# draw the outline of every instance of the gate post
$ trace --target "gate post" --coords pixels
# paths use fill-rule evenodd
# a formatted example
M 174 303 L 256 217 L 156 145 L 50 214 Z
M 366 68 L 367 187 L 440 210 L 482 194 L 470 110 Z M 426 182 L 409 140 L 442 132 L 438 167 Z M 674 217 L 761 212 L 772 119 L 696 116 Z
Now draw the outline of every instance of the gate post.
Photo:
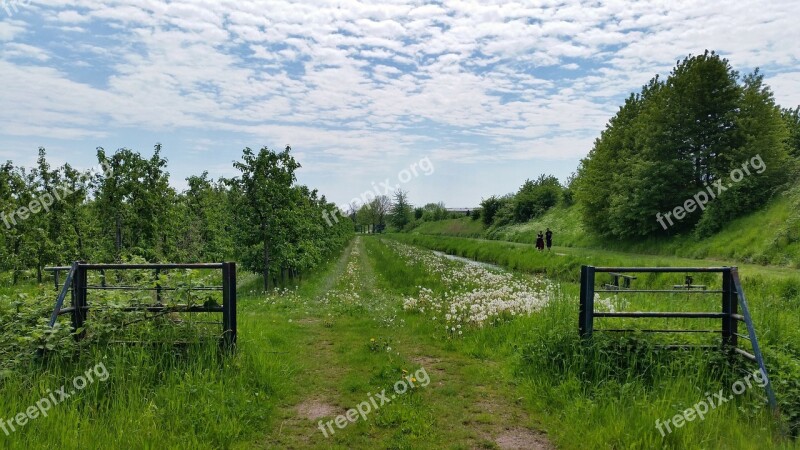
M 83 265 L 84 261 L 79 261 L 74 264 L 76 268 L 74 275 L 72 287 L 72 325 L 76 340 L 80 340 L 84 338 L 86 334 L 85 329 L 78 333 L 76 332 L 84 326 L 88 314 L 87 291 L 87 270 Z
M 222 344 L 229 350 L 235 349 L 237 338 L 237 307 L 236 303 L 237 299 L 236 280 L 236 264 L 230 262 L 222 264 L 223 289 L 223 333 Z
M 595 274 L 595 270 L 594 266 L 587 266 L 583 265 L 581 269 L 580 307 L 579 314 L 579 335 L 583 338 L 591 338 L 593 330 L 594 296 Z
M 722 342 L 723 346 L 737 347 L 739 338 L 735 335 L 738 331 L 738 321 L 732 316 L 738 313 L 738 305 L 736 288 L 733 282 L 731 267 L 727 267 L 723 268 L 722 309 L 724 316 L 722 320 Z

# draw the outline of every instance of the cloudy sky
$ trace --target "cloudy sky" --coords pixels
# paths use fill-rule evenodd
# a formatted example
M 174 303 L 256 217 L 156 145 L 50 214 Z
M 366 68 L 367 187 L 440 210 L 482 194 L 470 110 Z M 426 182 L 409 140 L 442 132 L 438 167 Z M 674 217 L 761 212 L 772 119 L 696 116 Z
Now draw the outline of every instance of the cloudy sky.
M 32 165 L 38 146 L 45 146 L 54 162 L 90 168 L 98 145 L 110 150 L 128 146 L 149 156 L 155 143 L 162 143 L 176 187 L 182 188 L 186 177 L 206 170 L 214 177 L 235 175 L 231 165 L 245 147 L 282 148 L 289 143 L 303 166 L 298 178 L 340 204 L 388 181 L 393 187 L 404 170 L 427 157 L 435 169 L 429 176 L 422 171 L 402 186 L 416 204 L 442 200 L 452 207 L 476 205 L 482 197 L 514 191 L 525 179 L 549 172 L 564 180 L 575 168 L 622 100 L 657 73 L 667 74 L 678 59 L 713 48 L 743 73 L 760 66 L 782 106 L 800 105 L 800 3 L 795 0 L 647 1 L 388 1 L 322 0 L 302 2 L 231 0 L 46 0 L 0 0 L 0 158 Z

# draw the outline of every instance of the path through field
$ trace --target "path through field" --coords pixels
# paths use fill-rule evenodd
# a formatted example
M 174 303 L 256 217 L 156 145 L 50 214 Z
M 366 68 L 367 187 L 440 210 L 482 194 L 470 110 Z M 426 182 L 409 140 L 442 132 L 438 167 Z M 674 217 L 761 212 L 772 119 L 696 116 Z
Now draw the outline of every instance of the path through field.
M 366 238 L 357 237 L 319 287 L 313 299 L 291 294 L 271 306 L 271 320 L 291 322 L 288 350 L 294 357 L 296 366 L 292 376 L 295 394 L 279 409 L 279 416 L 262 445 L 267 448 L 455 448 L 544 449 L 552 447 L 522 406 L 508 375 L 490 355 L 470 356 L 450 341 L 436 336 L 425 317 L 416 317 L 402 312 L 403 296 L 386 287 L 375 267 L 376 263 L 365 247 Z M 381 390 L 387 388 L 389 402 L 381 407 L 379 399 L 369 405 L 372 411 L 339 429 L 335 423 L 336 417 L 377 396 Z M 394 393 L 392 384 L 416 373 L 428 376 L 417 376 L 417 387 L 402 395 Z

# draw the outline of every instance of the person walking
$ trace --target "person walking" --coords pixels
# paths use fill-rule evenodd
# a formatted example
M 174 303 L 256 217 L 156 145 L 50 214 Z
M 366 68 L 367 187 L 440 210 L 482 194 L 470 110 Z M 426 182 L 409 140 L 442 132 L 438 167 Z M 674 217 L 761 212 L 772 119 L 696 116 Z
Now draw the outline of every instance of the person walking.
M 547 250 L 550 251 L 552 246 L 552 240 L 553 234 L 552 232 L 548 227 L 545 234 Z
M 539 230 L 537 237 L 536 246 L 539 251 L 543 251 L 544 247 L 544 237 L 543 233 Z

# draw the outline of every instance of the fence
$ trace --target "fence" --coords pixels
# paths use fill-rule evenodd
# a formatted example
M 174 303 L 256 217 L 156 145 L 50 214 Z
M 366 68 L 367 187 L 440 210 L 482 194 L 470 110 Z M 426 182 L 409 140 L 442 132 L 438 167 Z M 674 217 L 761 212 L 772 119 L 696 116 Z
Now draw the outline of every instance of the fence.
M 85 331 L 78 332 L 84 328 L 90 309 L 89 291 L 154 291 L 156 295 L 156 303 L 147 305 L 135 305 L 119 308 L 126 312 L 144 311 L 154 313 L 222 313 L 222 329 L 220 343 L 229 350 L 235 348 L 237 337 L 237 319 L 236 264 L 231 262 L 206 264 L 90 264 L 83 262 L 75 262 L 69 267 L 54 267 L 45 269 L 54 273 L 55 287 L 60 290 L 50 321 L 50 327 L 55 326 L 59 316 L 70 314 L 72 326 L 78 340 L 85 336 Z M 221 286 L 209 286 L 189 287 L 188 290 L 203 291 L 222 291 L 222 305 L 191 305 L 187 304 L 167 305 L 162 304 L 161 300 L 163 292 L 176 291 L 177 287 L 162 286 L 158 281 L 153 287 L 135 286 L 115 286 L 107 284 L 106 271 L 152 270 L 157 281 L 162 271 L 177 270 L 181 269 L 198 270 L 220 270 L 222 278 Z M 92 271 L 101 273 L 101 281 L 99 285 L 89 285 L 88 273 Z M 67 294 L 71 294 L 71 305 L 65 308 L 64 304 Z M 60 281 L 62 271 L 67 273 L 63 286 Z
M 648 333 L 721 333 L 721 346 L 758 364 L 765 378 L 768 401 L 773 411 L 777 411 L 777 404 L 769 380 L 744 292 L 742 288 L 737 267 L 682 268 L 668 267 L 635 268 L 582 266 L 579 319 L 579 335 L 588 340 L 595 332 L 625 332 L 636 331 Z M 595 311 L 595 296 L 597 292 L 624 293 L 711 295 L 719 295 L 721 299 L 720 311 L 698 312 L 680 311 L 670 312 L 652 311 L 628 312 L 615 312 Z M 720 319 L 720 330 L 698 329 L 594 329 L 594 318 L 651 318 Z M 637 277 L 626 275 L 631 273 L 719 273 L 722 277 L 721 289 L 708 289 L 704 286 L 693 286 L 691 276 L 686 276 L 686 285 L 673 285 L 671 289 L 630 289 L 631 283 Z M 603 289 L 596 290 L 596 273 L 609 273 L 613 279 L 613 284 L 605 284 Z M 740 338 L 749 341 L 752 347 L 752 354 L 738 346 Z M 740 334 L 737 327 L 741 321 L 747 328 L 747 335 Z M 620 278 L 624 280 L 620 287 Z

